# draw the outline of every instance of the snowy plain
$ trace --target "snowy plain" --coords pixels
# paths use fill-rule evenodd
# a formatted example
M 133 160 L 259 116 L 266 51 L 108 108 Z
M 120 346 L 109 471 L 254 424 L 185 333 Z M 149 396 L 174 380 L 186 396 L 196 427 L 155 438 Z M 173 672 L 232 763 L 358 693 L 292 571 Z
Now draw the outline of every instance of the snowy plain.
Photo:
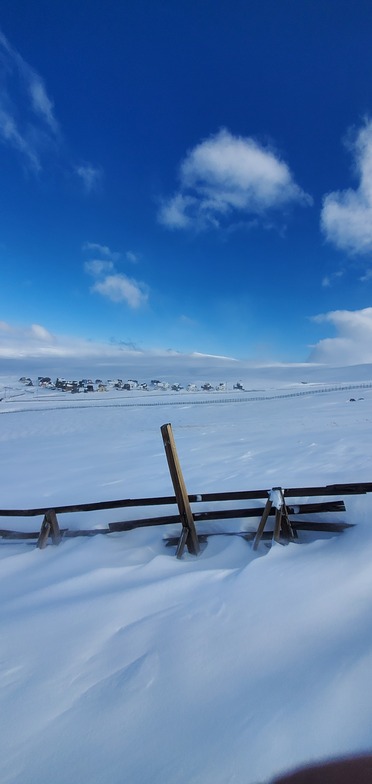
M 5 784 L 71 783 L 192 784 L 257 784 L 308 762 L 372 750 L 372 496 L 345 496 L 346 512 L 327 517 L 356 524 L 340 536 L 300 536 L 300 543 L 260 547 L 256 553 L 242 537 L 214 536 L 197 559 L 187 553 L 178 561 L 162 537 L 180 531 L 180 526 L 138 529 L 124 533 L 66 540 L 40 552 L 34 544 L 0 541 L 1 628 L 0 635 L 1 742 L 0 779 Z M 236 364 L 209 363 L 206 380 L 228 381 L 227 393 L 55 395 L 23 389 L 12 375 L 1 379 L 0 426 L 1 508 L 24 508 L 173 494 L 159 427 L 171 421 L 188 493 L 372 481 L 372 387 L 372 366 L 337 368 L 298 366 L 246 369 Z M 113 521 L 146 516 L 142 509 L 64 515 L 59 523 L 70 528 L 99 527 Z M 241 531 L 252 528 L 252 518 L 200 524 L 198 531 Z M 0 527 L 31 531 L 40 526 L 41 518 L 2 518 Z M 177 381 L 200 383 L 194 367 L 179 364 L 175 372 L 171 359 L 166 373 L 177 373 Z M 230 390 L 238 377 L 249 391 L 240 396 Z M 159 377 L 159 369 L 148 367 L 148 378 Z

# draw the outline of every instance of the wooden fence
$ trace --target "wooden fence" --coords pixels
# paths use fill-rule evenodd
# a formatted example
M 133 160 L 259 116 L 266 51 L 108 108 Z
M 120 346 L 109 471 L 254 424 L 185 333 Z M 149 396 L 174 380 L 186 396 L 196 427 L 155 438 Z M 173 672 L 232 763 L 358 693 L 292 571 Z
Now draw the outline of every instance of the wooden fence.
M 255 550 L 263 538 L 286 542 L 297 539 L 299 530 L 341 532 L 352 526 L 344 522 L 326 522 L 322 520 L 297 520 L 297 515 L 311 515 L 345 512 L 344 500 L 320 501 L 312 503 L 290 503 L 289 499 L 363 494 L 372 492 L 372 483 L 331 484 L 326 486 L 281 488 L 235 491 L 219 493 L 188 494 L 186 488 L 177 453 L 171 425 L 166 423 L 161 428 L 164 447 L 174 491 L 174 496 L 163 496 L 125 499 L 90 503 L 26 509 L 0 509 L 0 517 L 43 517 L 40 530 L 29 532 L 0 529 L 0 538 L 4 540 L 24 540 L 37 539 L 37 547 L 43 549 L 50 539 L 55 546 L 65 538 L 100 535 L 121 531 L 128 531 L 139 527 L 181 524 L 181 537 L 170 537 L 168 542 L 176 545 L 176 555 L 180 558 L 186 546 L 190 553 L 197 555 L 200 550 L 200 543 L 209 533 L 197 534 L 196 524 L 220 520 L 245 519 L 259 519 L 256 530 L 235 532 L 252 542 Z M 58 517 L 71 513 L 159 506 L 172 505 L 178 507 L 178 512 L 170 515 L 152 516 L 108 523 L 106 527 L 76 530 L 60 527 Z M 264 506 L 259 506 L 201 511 L 192 511 L 191 504 L 234 502 L 248 500 L 264 501 Z M 270 518 L 274 518 L 273 529 L 267 530 Z M 227 530 L 226 534 L 236 533 Z

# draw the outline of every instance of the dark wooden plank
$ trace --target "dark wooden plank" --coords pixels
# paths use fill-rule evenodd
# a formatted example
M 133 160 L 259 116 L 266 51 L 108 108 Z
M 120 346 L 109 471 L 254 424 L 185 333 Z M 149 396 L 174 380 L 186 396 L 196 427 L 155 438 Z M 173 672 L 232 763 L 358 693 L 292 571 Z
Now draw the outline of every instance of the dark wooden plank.
M 324 486 L 314 487 L 284 488 L 284 497 L 324 496 L 331 495 L 345 495 L 364 494 L 372 492 L 372 482 L 368 483 L 356 483 L 334 484 Z
M 56 514 L 61 514 L 79 512 L 97 511 L 120 508 L 150 506 L 176 504 L 176 498 L 173 496 L 163 496 L 165 497 L 127 499 L 111 501 L 97 502 L 74 505 L 54 506 L 53 508 Z M 26 517 L 39 516 L 45 514 L 49 511 L 50 507 L 39 507 L 41 508 L 24 509 L 0 510 L 0 517 Z
M 280 542 L 281 529 L 282 519 L 282 506 L 279 506 L 275 511 L 275 521 L 273 535 L 273 541 Z
M 334 523 L 318 521 L 296 521 L 291 522 L 292 527 L 298 531 L 304 530 L 313 531 L 337 532 L 341 532 L 347 529 L 355 526 L 355 524 L 346 523 L 340 522 Z
M 99 504 L 83 504 L 79 507 L 68 507 L 54 506 L 53 511 L 57 514 L 63 514 L 68 511 L 82 512 L 97 511 L 104 509 L 117 509 L 126 506 L 133 506 L 137 507 L 144 506 L 157 506 L 161 504 L 165 506 L 172 504 L 176 505 L 176 500 L 175 496 L 167 496 L 155 500 L 154 504 L 150 503 L 153 499 L 149 498 L 120 501 L 105 501 Z M 290 514 L 308 514 L 314 512 L 345 512 L 345 505 L 343 501 L 326 501 L 314 504 L 297 504 L 294 506 L 286 505 Z M 0 510 L 0 516 L 9 517 L 32 517 L 38 515 L 46 514 L 52 510 L 48 509 L 30 509 L 26 510 L 18 509 L 3 510 Z M 262 507 L 255 507 L 242 510 L 241 517 L 258 517 L 262 512 Z M 207 500 L 206 496 L 191 496 L 188 498 L 192 502 L 198 502 Z M 235 496 L 238 494 L 241 499 L 244 494 L 240 493 L 239 494 L 233 493 L 232 499 L 224 498 L 223 500 L 237 500 Z M 194 519 L 201 514 L 209 514 L 206 512 L 193 512 Z M 222 500 L 214 497 L 209 500 Z M 223 493 L 225 497 L 229 493 Z M 221 492 L 217 495 L 221 496 Z
M 53 508 L 57 515 L 67 513 L 95 511 L 110 509 L 177 504 L 176 496 L 159 496 L 157 497 L 131 498 L 116 500 L 68 505 L 54 506 Z M 372 492 L 372 483 L 355 483 L 353 484 L 338 484 L 315 487 L 309 487 L 287 488 L 283 490 L 285 498 L 292 497 L 339 495 L 364 494 Z M 218 493 L 196 494 L 188 495 L 189 503 L 220 502 L 242 500 L 265 499 L 269 497 L 270 490 L 264 489 L 263 490 L 241 491 Z M 0 517 L 26 517 L 44 515 L 49 511 L 51 506 L 27 509 L 0 509 Z
M 307 504 L 302 504 L 294 505 L 286 504 L 286 507 L 289 514 L 306 514 L 313 513 L 336 512 L 342 512 L 346 510 L 345 503 L 341 500 L 336 501 L 326 502 L 319 502 Z
M 5 539 L 36 539 L 40 536 L 40 531 L 27 532 L 13 531 L 4 529 L 0 529 L 0 538 Z
M 211 510 L 207 512 L 193 512 L 193 518 L 195 522 L 200 522 L 212 520 L 220 520 L 261 517 L 263 511 L 262 507 L 256 507 L 252 508 L 248 508 L 228 510 Z M 150 518 L 142 518 L 135 521 L 126 521 L 109 523 L 108 527 L 112 531 L 118 531 L 131 530 L 132 528 L 139 527 L 174 524 L 179 522 L 179 515 L 165 515 L 165 516 Z M 313 513 L 316 512 L 338 512 L 345 511 L 345 506 L 343 501 L 335 502 L 315 504 L 308 505 L 304 504 L 293 507 L 287 507 L 288 513 L 292 515 Z M 268 513 L 269 517 L 275 515 L 275 509 L 270 508 Z
M 311 532 L 341 533 L 355 525 L 344 523 L 333 523 L 309 522 L 305 523 L 298 522 L 292 523 L 293 527 Z M 210 537 L 221 536 L 235 536 L 240 537 L 248 541 L 254 541 L 256 534 L 249 531 L 227 532 L 206 532 L 198 533 L 198 538 L 200 543 L 206 542 Z M 177 546 L 179 540 L 179 536 L 166 536 L 163 540 L 167 546 Z M 272 540 L 273 532 L 264 530 L 261 537 L 262 540 L 267 541 Z

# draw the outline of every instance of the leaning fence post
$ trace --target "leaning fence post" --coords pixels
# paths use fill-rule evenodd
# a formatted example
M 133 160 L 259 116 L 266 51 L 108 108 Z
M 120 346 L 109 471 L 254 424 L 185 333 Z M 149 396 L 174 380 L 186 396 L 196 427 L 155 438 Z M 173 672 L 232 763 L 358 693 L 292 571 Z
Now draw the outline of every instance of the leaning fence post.
M 171 424 L 165 424 L 161 426 L 161 430 L 167 461 L 174 489 L 182 525 L 182 533 L 176 553 L 177 557 L 181 558 L 186 545 L 191 554 L 198 555 L 200 548 L 190 504 L 178 457 L 173 434 Z
M 273 503 L 270 497 L 270 492 L 267 500 L 258 528 L 253 544 L 253 550 L 257 550 L 258 547 L 261 540 L 264 529 L 271 510 Z
M 39 537 L 36 545 L 38 549 L 43 549 L 47 546 L 47 542 L 49 535 L 51 526 L 49 521 L 47 520 L 47 516 L 45 515 L 42 522 Z
M 61 541 L 61 534 L 58 522 L 56 513 L 53 508 L 46 513 L 46 517 L 50 523 L 50 531 L 53 545 L 59 545 Z

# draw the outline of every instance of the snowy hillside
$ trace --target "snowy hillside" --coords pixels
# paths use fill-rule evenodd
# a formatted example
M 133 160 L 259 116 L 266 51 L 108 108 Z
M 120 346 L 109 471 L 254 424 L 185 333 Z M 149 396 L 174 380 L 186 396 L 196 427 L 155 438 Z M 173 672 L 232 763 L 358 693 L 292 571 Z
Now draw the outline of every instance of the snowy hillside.
M 372 695 L 369 687 L 372 658 L 370 610 L 372 603 L 372 495 L 344 497 L 347 511 L 330 518 L 356 524 L 341 536 L 303 535 L 300 544 L 261 546 L 256 554 L 242 537 L 212 536 L 198 559 L 186 553 L 180 561 L 162 539 L 180 526 L 139 529 L 124 533 L 67 540 L 41 551 L 32 544 L 0 541 L 1 572 L 0 677 L 2 699 L 0 777 L 4 784 L 89 783 L 256 784 L 307 762 L 371 749 Z M 240 364 L 211 362 L 207 371 L 179 365 L 176 381 L 226 381 L 230 389 L 224 394 L 124 395 L 46 396 L 22 389 L 12 376 L 1 380 L 8 393 L 0 403 L 1 508 L 49 506 L 173 493 L 160 433 L 161 424 L 171 421 L 188 493 L 372 481 L 372 388 L 361 386 L 372 382 L 371 366 L 332 368 L 302 366 L 249 369 Z M 71 528 L 92 527 L 144 513 L 137 509 L 67 515 L 60 523 Z M 199 525 L 199 531 L 238 531 L 252 528 L 252 520 L 237 519 Z M 1 518 L 0 527 L 29 530 L 40 527 L 41 518 Z M 231 387 L 239 378 L 253 393 L 231 403 Z M 163 375 L 177 375 L 173 365 Z M 337 387 L 318 395 L 315 389 Z

